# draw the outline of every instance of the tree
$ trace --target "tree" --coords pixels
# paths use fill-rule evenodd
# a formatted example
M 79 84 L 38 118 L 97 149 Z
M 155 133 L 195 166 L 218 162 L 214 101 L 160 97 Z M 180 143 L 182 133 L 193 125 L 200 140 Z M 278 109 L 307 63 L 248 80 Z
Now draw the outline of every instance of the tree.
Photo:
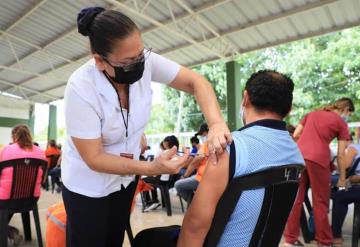
M 326 35 L 290 43 L 240 55 L 237 60 L 240 64 L 241 79 L 239 83 L 244 85 L 251 74 L 256 71 L 266 69 L 275 70 L 289 75 L 295 83 L 293 106 L 291 113 L 287 119 L 289 123 L 296 125 L 307 112 L 330 103 L 341 97 L 349 97 L 353 99 L 356 109 L 360 108 L 360 56 L 360 43 L 360 28 L 357 27 Z M 199 66 L 193 69 L 205 76 L 211 83 L 216 93 L 222 112 L 226 116 L 227 107 L 226 100 L 226 83 L 225 62 L 220 61 L 209 64 Z M 191 95 L 185 95 L 183 114 L 182 131 L 196 130 L 204 119 L 196 102 Z M 166 102 L 163 106 L 163 112 L 167 127 L 171 128 L 176 121 L 180 96 L 180 92 L 166 87 L 164 91 Z M 355 121 L 360 117 L 359 111 L 352 116 L 350 120 Z M 157 133 L 163 132 L 162 128 L 157 128 Z

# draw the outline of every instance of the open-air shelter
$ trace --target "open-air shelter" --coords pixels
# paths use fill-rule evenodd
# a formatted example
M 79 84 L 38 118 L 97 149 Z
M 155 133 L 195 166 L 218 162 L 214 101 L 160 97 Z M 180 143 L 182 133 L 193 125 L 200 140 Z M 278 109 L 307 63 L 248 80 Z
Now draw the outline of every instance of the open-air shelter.
M 234 59 L 244 53 L 289 42 L 320 35 L 360 25 L 360 0 L 354 0 L 1 0 L 0 6 L 0 139 L 9 135 L 11 127 L 19 123 L 25 123 L 34 129 L 34 103 L 43 103 L 50 104 L 48 137 L 52 139 L 56 138 L 56 107 L 50 103 L 63 98 L 65 86 L 70 75 L 74 70 L 90 58 L 88 40 L 77 32 L 76 16 L 80 9 L 94 5 L 119 10 L 130 16 L 138 25 L 142 32 L 145 44 L 156 52 L 188 67 L 192 67 L 218 60 L 226 60 L 228 111 L 228 122 L 231 129 L 235 129 L 240 124 L 237 114 L 241 99 L 240 70 Z

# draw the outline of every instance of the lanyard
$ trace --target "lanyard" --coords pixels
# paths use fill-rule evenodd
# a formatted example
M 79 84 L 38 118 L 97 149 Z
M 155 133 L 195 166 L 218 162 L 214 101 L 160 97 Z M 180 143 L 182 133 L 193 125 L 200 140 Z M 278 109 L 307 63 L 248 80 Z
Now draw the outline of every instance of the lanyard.
M 121 102 L 120 96 L 117 89 L 116 88 L 107 74 L 108 73 L 104 73 L 107 78 L 114 89 L 117 95 L 120 106 L 121 113 L 123 121 L 126 131 L 126 138 L 128 137 L 128 133 L 129 119 L 130 103 L 129 96 L 129 91 L 130 85 L 127 86 L 127 94 L 128 108 L 126 116 L 126 120 L 123 112 L 123 108 Z

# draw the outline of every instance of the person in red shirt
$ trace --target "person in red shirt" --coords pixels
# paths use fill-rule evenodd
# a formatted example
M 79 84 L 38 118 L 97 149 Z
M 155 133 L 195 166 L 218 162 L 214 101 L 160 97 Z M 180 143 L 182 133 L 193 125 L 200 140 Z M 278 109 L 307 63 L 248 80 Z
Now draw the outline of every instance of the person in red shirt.
M 319 247 L 331 246 L 333 239 L 332 232 L 329 223 L 328 214 L 330 195 L 331 177 L 330 154 L 329 145 L 334 138 L 338 138 L 338 148 L 337 159 L 340 170 L 340 176 L 337 187 L 341 187 L 345 185 L 345 167 L 344 158 L 347 141 L 350 140 L 350 136 L 347 125 L 346 120 L 354 110 L 354 106 L 352 100 L 348 98 L 341 98 L 334 103 L 323 108 L 309 113 L 305 116 L 297 127 L 294 133 L 294 138 L 298 140 L 298 144 L 306 163 L 306 167 L 301 176 L 300 181 L 298 194 L 291 213 L 290 213 L 285 231 L 285 242 L 284 247 L 300 246 L 304 246 L 298 239 L 299 236 L 301 211 L 308 185 L 311 186 L 313 207 L 315 223 L 315 237 Z

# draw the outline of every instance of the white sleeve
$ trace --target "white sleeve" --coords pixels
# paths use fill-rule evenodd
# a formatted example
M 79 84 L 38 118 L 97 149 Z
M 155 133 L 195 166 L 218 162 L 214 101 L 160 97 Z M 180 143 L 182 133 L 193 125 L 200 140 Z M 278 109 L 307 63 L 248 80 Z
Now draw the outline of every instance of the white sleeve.
M 96 139 L 101 137 L 101 120 L 95 109 L 78 94 L 76 93 L 74 87 L 73 89 L 70 84 L 65 93 L 64 101 L 65 121 L 66 129 L 68 136 L 74 137 L 82 139 Z
M 155 53 L 151 53 L 149 57 L 151 66 L 151 79 L 152 81 L 161 83 L 165 84 L 169 84 L 174 80 L 180 69 L 180 65 L 175 62 Z

